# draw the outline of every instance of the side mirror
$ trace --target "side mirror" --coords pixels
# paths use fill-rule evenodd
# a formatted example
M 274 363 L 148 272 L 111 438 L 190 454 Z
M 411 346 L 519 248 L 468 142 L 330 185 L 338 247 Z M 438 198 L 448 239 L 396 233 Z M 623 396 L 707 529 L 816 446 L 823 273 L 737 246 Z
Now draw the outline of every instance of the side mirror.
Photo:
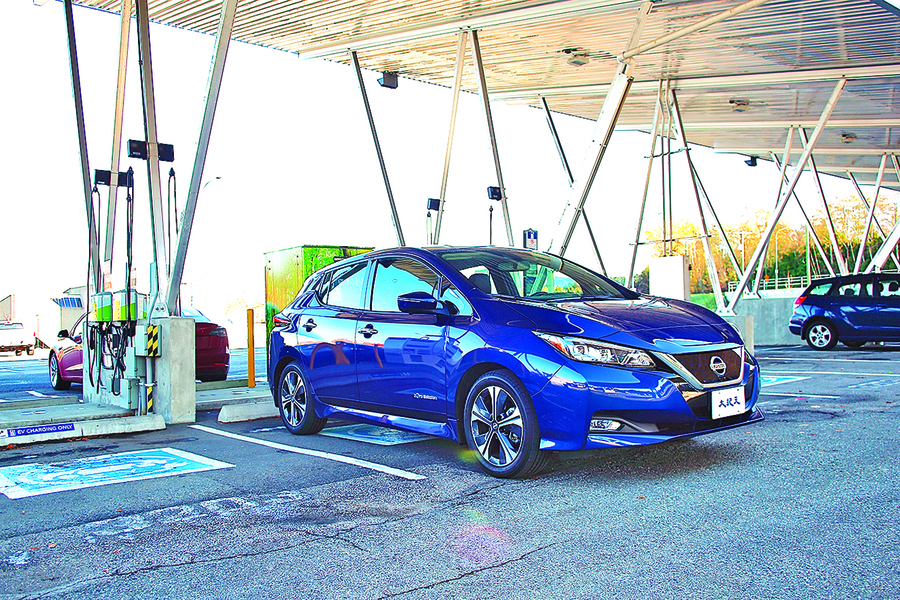
M 58 332 L 58 338 L 66 338 L 70 337 L 67 329 L 63 329 Z
M 401 312 L 409 314 L 445 314 L 447 310 L 439 306 L 439 302 L 427 292 L 418 291 L 408 293 L 401 295 L 397 298 L 398 308 Z

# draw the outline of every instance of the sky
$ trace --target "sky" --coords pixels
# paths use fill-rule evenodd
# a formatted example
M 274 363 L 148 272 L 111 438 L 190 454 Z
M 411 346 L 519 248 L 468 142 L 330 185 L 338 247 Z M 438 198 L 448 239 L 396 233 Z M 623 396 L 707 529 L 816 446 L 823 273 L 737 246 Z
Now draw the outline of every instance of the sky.
M 184 275 L 193 304 L 230 329 L 243 327 L 230 307 L 264 301 L 264 252 L 311 244 L 391 247 L 397 244 L 381 174 L 355 75 L 349 66 L 234 42 L 230 48 Z M 49 1 L 39 7 L 30 0 L 3 0 L 0 4 L 0 162 L 0 228 L 3 247 L 0 263 L 0 298 L 15 293 L 18 319 L 55 333 L 59 312 L 50 299 L 87 280 L 87 226 L 62 2 Z M 420 246 L 426 242 L 426 199 L 439 195 L 449 124 L 451 90 L 402 78 L 395 91 L 378 86 L 379 73 L 364 71 L 364 78 L 407 244 Z M 538 229 L 540 249 L 548 248 L 570 189 L 542 110 L 491 102 L 515 242 L 520 245 L 523 229 Z M 175 168 L 179 207 L 186 201 L 205 97 L 214 37 L 156 25 L 150 30 L 159 140 L 175 146 L 175 163 L 162 165 L 163 196 L 169 167 Z M 488 201 L 486 188 L 497 183 L 480 98 L 462 94 L 454 141 L 441 242 L 458 245 L 488 243 L 489 206 L 493 205 L 493 243 L 506 243 L 499 203 Z M 609 275 L 626 276 L 647 166 L 650 137 L 639 133 L 615 133 L 586 206 Z M 120 17 L 76 6 L 74 12 L 91 171 L 110 167 Z M 691 153 L 718 214 L 726 226 L 775 205 L 779 172 L 766 160 L 749 169 L 744 157 L 695 148 Z M 134 249 L 139 291 L 149 289 L 149 264 L 152 259 L 146 163 L 123 158 L 120 171 L 132 166 L 136 174 Z M 143 139 L 136 38 L 132 24 L 123 139 Z M 555 114 L 555 122 L 571 165 L 576 169 L 591 138 L 593 121 Z M 697 220 L 697 208 L 685 167 L 675 173 L 675 220 Z M 114 290 L 124 286 L 124 194 L 120 194 L 113 271 Z M 590 267 L 598 267 L 582 224 L 566 256 Z M 650 190 L 645 228 L 660 227 L 660 185 Z M 849 182 L 823 175 L 828 198 L 852 195 Z M 807 206 L 815 205 L 816 193 L 805 176 L 797 190 Z M 652 250 L 644 246 L 638 263 L 645 266 Z M 785 220 L 799 224 L 799 214 L 789 209 Z

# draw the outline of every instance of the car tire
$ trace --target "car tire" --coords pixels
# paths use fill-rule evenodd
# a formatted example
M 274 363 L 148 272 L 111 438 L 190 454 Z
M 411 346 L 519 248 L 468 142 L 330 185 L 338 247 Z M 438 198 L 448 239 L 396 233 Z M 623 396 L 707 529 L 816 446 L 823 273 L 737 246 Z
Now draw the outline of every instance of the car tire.
M 327 418 L 317 417 L 307 380 L 301 368 L 295 361 L 285 367 L 281 373 L 277 389 L 278 396 L 277 400 L 280 416 L 287 430 L 296 435 L 308 435 L 318 433 L 326 424 Z
M 844 341 L 842 342 L 845 346 L 856 349 L 860 348 L 866 344 L 866 342 L 860 341 Z
M 55 353 L 51 353 L 49 359 L 49 372 L 50 382 L 53 388 L 54 389 L 59 391 L 68 390 L 71 386 L 71 382 L 63 380 L 59 371 L 59 365 L 57 357 Z
M 31 356 L 35 354 L 35 350 L 34 347 L 30 347 L 26 350 L 26 354 L 30 356 Z
M 838 337 L 836 329 L 832 324 L 826 321 L 815 321 L 809 328 L 806 335 L 806 339 L 809 346 L 815 350 L 825 351 L 833 349 L 838 341 Z
M 483 469 L 490 475 L 501 478 L 527 477 L 538 473 L 545 468 L 549 459 L 549 452 L 540 450 L 540 434 L 536 414 L 530 396 L 521 383 L 507 370 L 494 370 L 483 375 L 474 383 L 467 396 L 464 413 L 466 441 L 477 457 Z
M 21 356 L 23 352 L 22 350 L 15 350 L 15 356 Z

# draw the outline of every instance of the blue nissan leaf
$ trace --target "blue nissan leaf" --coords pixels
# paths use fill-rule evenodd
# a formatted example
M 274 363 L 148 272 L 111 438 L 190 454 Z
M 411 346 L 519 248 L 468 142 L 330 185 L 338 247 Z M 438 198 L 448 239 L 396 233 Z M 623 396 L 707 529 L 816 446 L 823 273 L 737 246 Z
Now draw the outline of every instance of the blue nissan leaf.
M 687 302 L 643 296 L 566 259 L 543 253 L 501 247 L 407 247 L 373 252 L 340 262 L 314 273 L 294 300 L 275 319 L 270 341 L 269 383 L 286 429 L 295 434 L 319 433 L 329 418 L 363 421 L 447 438 L 469 445 L 488 474 L 500 477 L 526 477 L 542 470 L 551 451 L 646 445 L 745 425 L 764 419 L 756 405 L 760 384 L 757 362 L 745 349 L 738 331 L 712 312 Z

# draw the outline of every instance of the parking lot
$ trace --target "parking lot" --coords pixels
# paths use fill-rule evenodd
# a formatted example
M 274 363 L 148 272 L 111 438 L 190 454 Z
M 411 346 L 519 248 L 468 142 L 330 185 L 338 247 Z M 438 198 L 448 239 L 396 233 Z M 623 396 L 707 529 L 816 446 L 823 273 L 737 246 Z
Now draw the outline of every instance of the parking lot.
M 176 425 L 159 432 L 8 448 L 0 453 L 0 472 L 17 473 L 23 482 L 15 499 L 0 494 L 0 598 L 586 598 L 895 598 L 900 596 L 900 492 L 898 416 L 900 381 L 900 346 L 870 346 L 816 353 L 805 346 L 758 348 L 764 384 L 760 402 L 767 419 L 760 424 L 665 445 L 560 454 L 545 474 L 528 480 L 497 480 L 483 474 L 469 452 L 453 442 L 331 423 L 321 435 L 295 438 L 276 419 L 219 425 L 215 412 L 199 413 L 195 425 Z M 33 368 L 34 361 L 4 361 L 3 368 Z M 136 475 L 131 481 L 101 485 L 117 473 Z M 49 492 L 57 484 L 76 490 Z M 86 460 L 107 456 L 93 467 Z

